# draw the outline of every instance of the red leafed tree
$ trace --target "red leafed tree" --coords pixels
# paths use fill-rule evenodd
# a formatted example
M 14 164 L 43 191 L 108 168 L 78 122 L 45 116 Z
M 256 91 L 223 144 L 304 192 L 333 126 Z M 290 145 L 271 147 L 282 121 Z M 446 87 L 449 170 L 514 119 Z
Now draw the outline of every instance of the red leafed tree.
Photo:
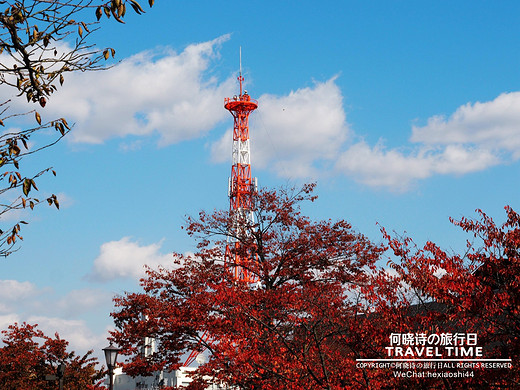
M 253 253 L 253 261 L 244 265 L 258 280 L 253 285 L 234 279 L 233 264 L 224 262 L 225 243 L 234 230 L 229 228 L 240 216 L 229 215 L 228 211 L 217 211 L 211 214 L 201 212 L 198 218 L 189 218 L 186 227 L 188 234 L 198 239 L 198 253 L 189 256 L 175 255 L 175 266 L 169 269 L 150 270 L 141 282 L 144 292 L 130 293 L 115 299 L 116 309 L 113 315 L 117 329 L 112 336 L 130 357 L 124 369 L 132 375 L 145 374 L 158 369 L 177 369 L 187 352 L 204 347 L 210 352 L 208 362 L 199 367 L 192 387 L 202 386 L 204 376 L 237 388 L 258 389 L 335 389 L 367 387 L 368 376 L 376 376 L 355 368 L 355 359 L 368 348 L 362 343 L 375 334 L 362 330 L 369 325 L 365 296 L 377 273 L 375 264 L 384 250 L 353 230 L 346 221 L 313 221 L 301 214 L 300 202 L 316 199 L 312 194 L 314 185 L 306 185 L 301 191 L 287 190 L 273 191 L 265 190 L 255 195 L 254 224 L 245 219 L 239 222 L 244 228 L 232 238 L 240 241 L 242 254 Z M 154 338 L 158 346 L 154 354 L 142 354 L 147 337 Z
M 479 210 L 480 220 L 463 219 L 452 222 L 473 236 L 472 242 L 468 241 L 466 254 L 449 254 L 430 241 L 422 248 L 417 248 L 410 238 L 396 239 L 385 234 L 399 261 L 390 263 L 397 275 L 394 281 L 396 289 L 405 290 L 408 295 L 407 304 L 401 307 L 401 318 L 404 330 L 431 333 L 472 333 L 478 336 L 477 345 L 483 348 L 482 359 L 511 359 L 511 367 L 506 369 L 484 368 L 466 370 L 471 376 L 462 378 L 424 379 L 406 379 L 408 384 L 416 382 L 417 388 L 508 388 L 520 388 L 520 286 L 520 215 L 506 206 L 507 221 L 498 227 L 491 218 Z
M 57 389 L 57 382 L 45 380 L 46 375 L 56 375 L 58 364 L 65 363 L 64 380 L 65 388 L 70 390 L 103 389 L 93 384 L 102 379 L 104 373 L 96 369 L 97 359 L 91 357 L 92 350 L 83 356 L 76 356 L 74 352 L 66 352 L 68 342 L 60 338 L 58 334 L 53 338 L 47 336 L 34 325 L 23 323 L 9 326 L 7 330 L 2 331 L 3 336 L 0 351 L 0 389 L 5 390 Z

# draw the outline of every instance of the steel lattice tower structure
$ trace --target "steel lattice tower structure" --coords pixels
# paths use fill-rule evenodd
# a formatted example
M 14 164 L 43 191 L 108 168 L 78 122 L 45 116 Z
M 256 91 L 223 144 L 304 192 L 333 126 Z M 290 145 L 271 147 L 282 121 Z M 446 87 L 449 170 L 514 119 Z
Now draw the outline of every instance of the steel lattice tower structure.
M 258 102 L 250 97 L 247 91 L 243 90 L 243 78 L 240 64 L 240 70 L 238 78 L 239 86 L 239 95 L 232 98 L 225 98 L 224 106 L 232 115 L 234 119 L 232 153 L 232 160 L 231 175 L 229 179 L 228 194 L 230 202 L 229 210 L 231 221 L 229 236 L 234 238 L 229 238 L 226 246 L 225 259 L 225 265 L 233 270 L 234 278 L 252 284 L 256 279 L 248 270 L 248 263 L 254 260 L 253 254 L 242 248 L 239 240 L 235 238 L 247 233 L 246 227 L 254 224 L 253 211 L 253 196 L 257 189 L 257 180 L 252 178 L 251 172 L 249 126 L 249 116 L 258 106 Z M 201 349 L 191 352 L 183 366 L 188 366 L 194 362 Z M 206 331 L 202 336 L 202 340 L 208 340 L 210 336 Z
M 230 203 L 230 215 L 232 222 L 225 257 L 226 265 L 233 268 L 235 279 L 253 283 L 255 279 L 248 270 L 247 263 L 253 260 L 252 254 L 242 250 L 240 241 L 236 238 L 248 233 L 244 228 L 253 225 L 253 196 L 257 188 L 256 179 L 252 178 L 251 172 L 249 126 L 249 115 L 258 107 L 258 103 L 247 94 L 242 88 L 244 79 L 240 71 L 238 78 L 240 95 L 230 98 L 226 98 L 224 106 L 232 115 L 234 119 L 232 154 L 232 166 L 228 192 Z

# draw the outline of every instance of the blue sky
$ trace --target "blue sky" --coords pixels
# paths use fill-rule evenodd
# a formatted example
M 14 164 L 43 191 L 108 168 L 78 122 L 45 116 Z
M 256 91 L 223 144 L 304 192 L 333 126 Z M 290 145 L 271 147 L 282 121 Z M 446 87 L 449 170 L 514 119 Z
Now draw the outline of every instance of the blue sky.
M 343 218 L 377 243 L 382 239 L 377 222 L 389 230 L 412 235 L 420 245 L 429 239 L 454 250 L 464 248 L 467 237 L 449 223 L 448 217 L 474 216 L 478 207 L 501 223 L 505 204 L 520 210 L 518 194 L 520 147 L 520 6 L 517 1 L 355 2 L 267 1 L 245 4 L 209 1 L 160 1 L 143 16 L 129 15 L 126 25 L 105 22 L 95 36 L 98 47 L 114 46 L 117 60 L 111 70 L 71 76 L 41 114 L 44 120 L 63 116 L 76 125 L 65 141 L 25 162 L 31 168 L 51 166 L 58 172 L 39 181 L 41 194 L 58 193 L 62 209 L 44 208 L 21 216 L 31 223 L 24 228 L 22 249 L 0 263 L 0 329 L 15 321 L 37 322 L 50 335 L 57 331 L 79 351 L 105 347 L 113 295 L 135 290 L 144 264 L 167 264 L 173 252 L 193 252 L 195 245 L 180 228 L 186 214 L 194 214 L 201 209 L 228 208 L 227 181 L 230 170 L 232 116 L 223 108 L 223 99 L 237 93 L 238 51 L 242 47 L 243 70 L 248 92 L 259 101 L 259 109 L 252 114 L 250 123 L 253 174 L 263 186 L 297 185 L 317 180 L 319 200 L 304 210 L 314 218 Z

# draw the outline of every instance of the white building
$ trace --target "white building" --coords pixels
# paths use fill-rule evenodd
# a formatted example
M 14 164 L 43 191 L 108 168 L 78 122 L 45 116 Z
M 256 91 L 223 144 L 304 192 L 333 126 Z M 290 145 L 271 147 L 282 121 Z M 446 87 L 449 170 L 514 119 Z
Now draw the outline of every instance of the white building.
M 189 374 L 197 368 L 191 367 L 181 367 L 181 369 L 174 371 L 158 371 L 150 376 L 139 376 L 134 378 L 124 373 L 120 367 L 114 370 L 114 390 L 157 390 L 166 387 L 172 387 L 181 388 L 185 387 L 193 381 Z M 145 357 L 151 355 L 156 351 L 157 347 L 155 340 L 152 338 L 144 337 L 144 347 L 141 352 Z M 211 384 L 206 390 L 219 390 L 228 389 L 229 387 L 223 385 Z M 200 353 L 196 360 L 199 365 L 206 361 L 207 357 Z M 105 383 L 108 385 L 108 378 Z
M 160 389 L 164 387 L 186 387 L 192 380 L 189 376 L 189 372 L 195 370 L 192 368 L 183 368 L 179 370 L 171 372 L 165 371 L 160 371 L 155 373 L 151 376 L 140 376 L 133 378 L 123 373 L 121 368 L 116 368 L 114 371 L 114 390 L 135 390 L 140 389 L 153 390 Z
M 140 376 L 133 378 L 123 373 L 121 368 L 116 368 L 114 371 L 114 390 L 158 390 L 165 387 L 171 387 L 182 388 L 187 386 L 192 380 L 188 373 L 195 370 L 195 368 L 187 367 L 183 367 L 179 370 L 170 372 L 166 371 L 160 371 L 151 376 Z M 219 390 L 228 389 L 227 386 L 212 384 L 206 388 L 209 390 Z M 106 383 L 108 386 L 108 379 Z

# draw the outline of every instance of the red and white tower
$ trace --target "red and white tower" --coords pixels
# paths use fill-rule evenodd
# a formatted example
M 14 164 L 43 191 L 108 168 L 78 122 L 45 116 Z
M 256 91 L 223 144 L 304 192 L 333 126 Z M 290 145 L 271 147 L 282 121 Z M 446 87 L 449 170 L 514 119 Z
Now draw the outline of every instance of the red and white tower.
M 225 98 L 224 107 L 233 115 L 234 121 L 232 151 L 232 166 L 229 181 L 228 195 L 230 200 L 230 216 L 232 220 L 225 256 L 225 265 L 233 270 L 234 278 L 251 284 L 257 280 L 249 270 L 250 262 L 254 261 L 254 255 L 245 249 L 238 238 L 248 234 L 247 227 L 253 226 L 253 196 L 257 189 L 256 179 L 252 178 L 251 172 L 249 126 L 249 116 L 258 106 L 258 102 L 250 97 L 247 91 L 243 90 L 243 79 L 240 60 L 240 70 L 238 78 L 239 84 L 239 95 L 232 98 Z M 193 363 L 204 348 L 192 350 L 184 365 L 186 367 Z M 208 341 L 211 337 L 206 331 L 202 336 L 203 340 Z
M 238 77 L 239 85 L 239 95 L 232 98 L 226 98 L 224 106 L 233 116 L 234 120 L 232 152 L 232 167 L 228 193 L 230 201 L 230 215 L 232 219 L 232 224 L 226 251 L 226 265 L 233 268 L 235 279 L 253 283 L 255 279 L 248 269 L 248 263 L 253 260 L 252 254 L 242 250 L 240 241 L 236 238 L 248 233 L 243 229 L 253 225 L 253 195 L 257 188 L 256 179 L 252 178 L 251 171 L 249 125 L 249 115 L 258 107 L 258 103 L 248 95 L 247 91 L 243 90 L 243 78 L 241 70 Z

